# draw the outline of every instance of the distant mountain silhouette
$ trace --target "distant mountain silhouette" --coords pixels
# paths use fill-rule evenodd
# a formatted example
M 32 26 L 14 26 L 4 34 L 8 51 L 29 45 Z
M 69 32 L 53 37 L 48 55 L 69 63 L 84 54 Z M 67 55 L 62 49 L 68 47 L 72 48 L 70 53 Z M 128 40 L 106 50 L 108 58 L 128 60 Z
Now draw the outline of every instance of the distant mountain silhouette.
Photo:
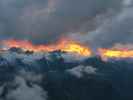
M 20 76 L 24 78 L 28 87 L 33 87 L 33 83 L 39 86 L 48 93 L 48 100 L 132 100 L 133 98 L 133 85 L 132 87 L 133 81 L 133 62 L 128 60 L 109 60 L 108 62 L 102 61 L 100 57 L 95 56 L 93 57 L 89 57 L 82 60 L 73 61 L 73 59 L 68 62 L 64 56 L 62 55 L 67 55 L 67 53 L 58 51 L 53 52 L 49 53 L 40 53 L 42 54 L 35 53 L 23 52 L 21 49 L 17 48 L 11 48 L 8 52 L 1 54 L 0 55 L 0 87 L 4 86 L 5 87 L 0 95 L 0 97 L 4 99 L 2 100 L 6 100 L 6 99 L 10 90 L 14 90 L 20 87 L 16 85 L 12 85 L 12 83 L 15 78 L 16 77 Z M 38 75 L 41 75 L 42 79 L 39 81 L 35 81 L 37 80 L 31 81 L 31 79 Z M 25 77 L 30 77 L 27 75 L 31 75 L 28 73 L 33 73 L 36 75 L 29 79 L 25 79 Z M 23 71 L 28 74 L 20 75 Z M 67 59 L 71 59 L 72 58 L 67 58 Z

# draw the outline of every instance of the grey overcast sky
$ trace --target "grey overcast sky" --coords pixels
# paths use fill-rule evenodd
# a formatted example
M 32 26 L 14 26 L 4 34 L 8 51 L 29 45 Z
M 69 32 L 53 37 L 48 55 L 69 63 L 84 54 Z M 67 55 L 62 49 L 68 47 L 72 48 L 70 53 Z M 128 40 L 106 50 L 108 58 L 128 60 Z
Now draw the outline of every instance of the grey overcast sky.
M 19 39 L 27 39 L 32 41 L 36 43 L 44 43 L 56 41 L 58 39 L 62 36 L 69 36 L 80 41 L 96 46 L 104 46 L 111 45 L 118 42 L 123 43 L 129 42 L 133 42 L 133 38 L 132 40 L 133 34 L 133 17 L 132 10 L 133 12 L 132 2 L 133 0 L 0 0 L 0 39 L 8 39 L 12 38 Z

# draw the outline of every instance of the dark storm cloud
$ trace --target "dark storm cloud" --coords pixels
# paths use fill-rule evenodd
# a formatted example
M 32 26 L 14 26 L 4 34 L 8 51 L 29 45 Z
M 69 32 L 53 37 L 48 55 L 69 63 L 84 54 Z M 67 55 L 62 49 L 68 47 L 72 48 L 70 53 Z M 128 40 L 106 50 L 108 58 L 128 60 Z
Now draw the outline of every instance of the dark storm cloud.
M 133 43 L 133 38 L 132 40 L 133 34 L 133 27 L 132 29 L 133 23 L 133 14 L 131 14 L 131 13 L 133 9 L 131 7 L 130 9 L 123 11 L 117 16 L 115 17 L 110 21 L 104 25 L 99 29 L 95 32 L 93 33 L 98 35 L 94 36 L 93 41 L 97 41 L 95 43 L 98 45 L 102 44 L 100 45 L 105 46 L 111 46 L 116 43 Z
M 89 31 L 91 28 L 91 30 L 96 29 L 97 25 L 96 24 L 95 18 L 97 15 L 106 13 L 111 10 L 112 11 L 117 12 L 117 10 L 120 10 L 122 0 L 1 0 L 0 3 L 0 14 L 1 12 L 0 19 L 0 34 L 1 38 L 16 38 L 29 39 L 34 41 L 45 42 L 57 39 L 59 37 L 62 35 L 67 35 L 68 33 L 75 32 L 79 31 L 82 26 L 82 30 Z
M 104 22 L 100 23 L 98 27 L 96 27 L 96 29 L 92 31 L 90 31 L 86 34 L 84 35 L 78 34 L 80 35 L 73 35 L 73 37 L 83 42 L 90 43 L 90 45 L 95 46 L 93 47 L 101 46 L 105 47 L 109 47 L 117 43 L 127 44 L 129 43 L 133 43 L 133 38 L 132 40 L 133 34 L 133 13 L 132 15 L 133 8 L 132 3 L 133 5 L 133 0 L 123 0 L 121 10 L 116 13 L 111 17 L 102 17 L 105 19 L 100 19 L 101 21 L 99 22 L 103 21 Z

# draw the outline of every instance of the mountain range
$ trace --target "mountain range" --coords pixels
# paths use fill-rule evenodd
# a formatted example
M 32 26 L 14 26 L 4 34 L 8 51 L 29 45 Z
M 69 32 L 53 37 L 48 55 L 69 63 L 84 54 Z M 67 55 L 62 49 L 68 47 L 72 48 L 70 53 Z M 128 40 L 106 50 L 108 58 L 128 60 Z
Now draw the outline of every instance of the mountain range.
M 132 96 L 133 90 L 133 63 L 132 59 L 121 59 L 117 60 L 113 59 L 107 61 L 103 61 L 100 57 L 96 56 L 88 57 L 82 57 L 75 54 L 58 51 L 51 52 L 47 53 L 36 53 L 28 51 L 25 52 L 19 48 L 11 48 L 8 50 L 0 52 L 0 100 L 56 100 L 133 100 L 133 94 Z

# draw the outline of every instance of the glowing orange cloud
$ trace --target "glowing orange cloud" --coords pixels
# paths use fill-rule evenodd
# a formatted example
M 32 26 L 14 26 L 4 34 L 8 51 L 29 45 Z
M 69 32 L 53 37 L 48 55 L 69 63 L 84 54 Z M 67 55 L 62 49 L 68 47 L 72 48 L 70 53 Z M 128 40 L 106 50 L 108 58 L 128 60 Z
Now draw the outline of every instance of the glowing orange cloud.
M 99 54 L 100 52 L 100 56 L 103 57 L 101 58 L 105 60 L 109 58 L 133 58 L 133 50 L 129 50 L 123 49 L 124 50 L 112 49 L 106 49 L 101 48 L 99 49 L 98 50 Z
M 58 50 L 65 52 L 72 53 L 76 53 L 83 56 L 91 56 L 92 52 L 91 51 L 88 47 L 81 45 L 81 44 L 71 40 L 63 39 L 62 39 L 58 42 L 54 44 L 47 45 L 41 44 L 43 45 L 35 45 L 30 42 L 26 40 L 16 40 L 10 39 L 12 40 L 6 40 L 2 41 L 2 45 L 7 47 L 8 48 L 17 47 L 15 48 L 20 48 L 26 51 L 29 50 L 27 51 L 42 52 L 50 52 Z
M 25 51 L 42 52 L 51 52 L 59 50 L 63 52 L 73 53 L 83 56 L 87 56 L 85 57 L 91 56 L 93 55 L 91 49 L 88 47 L 84 45 L 83 45 L 80 43 L 79 42 L 68 39 L 62 39 L 56 43 L 55 44 L 43 45 L 45 44 L 40 45 L 36 45 L 29 41 L 25 40 L 17 40 L 11 39 L 9 40 L 5 40 L 1 42 L 4 47 L 8 49 L 9 48 L 10 48 L 14 47 L 23 49 Z M 108 60 L 110 58 L 122 59 L 125 58 L 133 58 L 133 49 L 122 49 L 123 46 L 120 45 L 117 45 L 117 46 L 110 48 L 112 49 L 98 48 L 97 51 L 96 55 L 98 53 L 100 57 L 104 60 Z M 131 47 L 131 45 L 127 45 L 129 46 L 125 46 L 123 47 Z

